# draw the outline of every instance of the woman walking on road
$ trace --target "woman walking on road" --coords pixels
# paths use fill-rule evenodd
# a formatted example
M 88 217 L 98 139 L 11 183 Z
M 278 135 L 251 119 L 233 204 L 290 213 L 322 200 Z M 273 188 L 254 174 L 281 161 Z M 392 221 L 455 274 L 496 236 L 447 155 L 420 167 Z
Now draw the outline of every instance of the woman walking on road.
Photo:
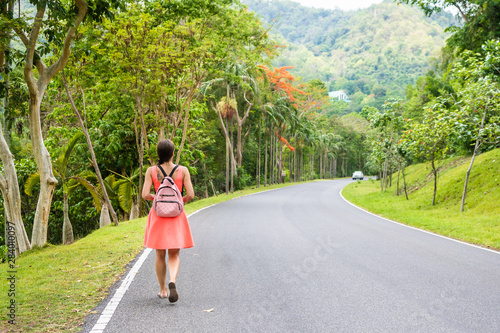
M 148 217 L 145 234 L 144 246 L 149 248 L 156 249 L 156 259 L 155 264 L 156 272 L 160 287 L 159 298 L 168 298 L 170 302 L 175 302 L 179 299 L 175 284 L 180 264 L 179 252 L 181 248 L 189 248 L 194 246 L 193 240 L 187 218 L 183 209 L 177 217 L 160 217 L 156 215 L 155 210 L 151 207 Z M 173 170 L 171 177 L 174 181 L 178 189 L 182 191 L 183 185 L 186 190 L 186 196 L 183 197 L 183 202 L 186 203 L 194 198 L 194 192 L 190 176 L 188 169 L 182 166 L 175 166 L 172 161 L 175 147 L 172 141 L 168 140 L 163 140 L 158 143 L 157 150 L 159 161 L 157 166 L 153 166 L 147 169 L 142 195 L 145 200 L 154 200 L 155 196 L 151 192 L 151 186 L 154 185 L 155 193 L 157 192 L 164 177 L 163 169 L 166 175 L 170 175 Z M 167 265 L 169 274 L 169 283 L 167 288 L 166 281 Z M 168 266 L 166 262 L 166 253 L 168 249 Z

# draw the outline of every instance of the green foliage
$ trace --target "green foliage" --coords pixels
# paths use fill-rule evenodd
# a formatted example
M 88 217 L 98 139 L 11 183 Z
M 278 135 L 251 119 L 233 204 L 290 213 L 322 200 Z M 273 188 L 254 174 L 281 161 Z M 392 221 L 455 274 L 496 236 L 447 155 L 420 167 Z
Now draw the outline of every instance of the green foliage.
M 433 100 L 441 96 L 451 94 L 454 92 L 452 87 L 449 82 L 442 78 L 434 71 L 429 71 L 426 75 L 418 78 L 414 86 L 408 85 L 406 92 L 406 102 L 404 116 L 415 120 L 421 120 L 423 115 L 422 110 L 431 105 Z
M 346 12 L 339 10 L 332 10 L 309 8 L 290 1 L 245 0 L 251 10 L 255 10 L 283 39 L 279 42 L 286 45 L 281 56 L 273 62 L 276 67 L 300 64 L 292 73 L 306 79 L 318 78 L 331 83 L 330 91 L 342 89 L 353 95 L 356 91 L 350 88 L 347 82 L 355 83 L 361 79 L 367 86 L 359 90 L 367 96 L 373 94 L 378 98 L 382 88 L 394 95 L 402 96 L 407 85 L 412 83 L 429 68 L 429 59 L 435 56 L 444 43 L 446 36 L 442 29 L 456 23 L 454 17 L 446 12 L 435 15 L 431 20 L 418 10 L 405 5 L 397 5 L 389 1 L 362 10 Z
M 460 17 L 463 22 L 463 26 L 452 26 L 447 29 L 453 34 L 448 38 L 447 43 L 448 48 L 452 51 L 456 48 L 459 53 L 465 50 L 479 50 L 483 44 L 489 40 L 499 38 L 500 36 L 500 17 L 498 14 L 500 11 L 500 3 L 496 0 L 464 0 L 460 1 L 450 0 L 395 0 L 401 3 L 409 3 L 419 6 L 428 17 L 437 13 L 442 13 L 443 9 L 451 8 L 459 12 Z
M 103 200 L 101 195 L 96 187 L 90 182 L 83 177 L 88 173 L 86 172 L 82 172 L 84 173 L 77 176 L 74 176 L 69 179 L 67 187 L 68 187 L 68 194 L 71 194 L 78 185 L 83 186 L 91 195 L 93 199 L 93 203 L 95 207 L 97 212 L 100 212 L 101 208 L 101 203 Z

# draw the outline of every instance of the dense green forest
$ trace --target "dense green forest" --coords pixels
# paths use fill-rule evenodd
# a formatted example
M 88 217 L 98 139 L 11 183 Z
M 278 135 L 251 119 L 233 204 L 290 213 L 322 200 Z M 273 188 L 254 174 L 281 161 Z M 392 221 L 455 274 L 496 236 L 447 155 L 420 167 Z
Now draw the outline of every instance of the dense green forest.
M 250 186 L 349 176 L 356 170 L 379 175 L 383 191 L 391 174 L 416 161 L 432 161 L 432 176 L 437 180 L 440 160 L 449 155 L 474 155 L 499 146 L 499 111 L 500 45 L 496 28 L 485 34 L 485 22 L 497 22 L 498 4 L 485 0 L 480 7 L 464 1 L 462 24 L 451 28 L 447 41 L 443 29 L 457 22 L 441 10 L 445 6 L 461 6 L 453 1 L 407 0 L 416 7 L 388 2 L 364 10 L 346 13 L 305 8 L 290 2 L 251 2 L 249 7 L 270 8 L 267 18 L 277 17 L 270 25 L 237 1 L 222 0 L 146 1 L 138 3 L 129 1 L 79 0 L 67 5 L 57 1 L 29 1 L 37 7 L 26 14 L 26 2 L 2 1 L 0 26 L 1 110 L 0 156 L 1 224 L 7 229 L 6 221 L 15 224 L 18 252 L 49 243 L 66 245 L 104 225 L 146 215 L 150 204 L 140 197 L 146 167 L 156 163 L 156 143 L 165 137 L 173 140 L 176 146 L 175 162 L 189 167 L 197 198 L 219 195 Z M 343 89 L 351 94 L 352 103 L 333 103 L 328 97 L 328 90 Z M 457 38 L 465 33 L 469 39 Z
M 361 107 L 365 105 L 380 107 L 386 95 L 403 97 L 407 84 L 412 84 L 432 66 L 430 59 L 438 57 L 447 35 L 443 29 L 459 23 L 451 14 L 443 11 L 429 18 L 416 8 L 389 0 L 362 10 L 352 11 L 332 10 L 309 8 L 292 1 L 245 0 L 244 2 L 262 18 L 265 23 L 271 26 L 278 39 L 286 47 L 272 63 L 276 66 L 295 66 L 291 73 L 307 80 L 317 78 L 329 83 L 329 90 L 345 90 L 357 106 L 353 110 L 359 112 Z

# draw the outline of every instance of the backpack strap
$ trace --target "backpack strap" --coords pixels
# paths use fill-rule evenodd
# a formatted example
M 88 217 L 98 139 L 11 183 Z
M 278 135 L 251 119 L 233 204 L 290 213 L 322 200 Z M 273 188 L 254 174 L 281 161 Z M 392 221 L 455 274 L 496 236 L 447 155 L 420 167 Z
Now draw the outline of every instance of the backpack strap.
M 164 170 L 161 166 L 162 165 L 158 165 L 158 166 L 162 173 L 164 177 L 163 179 L 167 179 L 173 186 L 174 182 L 171 178 L 175 171 L 178 167 L 180 165 L 176 165 L 172 170 L 168 177 L 167 176 L 166 172 Z M 163 183 L 163 180 L 162 181 Z
M 179 166 L 180 165 L 176 165 L 172 170 L 169 176 L 171 179 L 173 175 L 176 170 Z
M 162 173 L 164 177 L 167 177 L 167 175 L 163 168 L 160 166 L 162 165 L 158 165 L 158 166 Z

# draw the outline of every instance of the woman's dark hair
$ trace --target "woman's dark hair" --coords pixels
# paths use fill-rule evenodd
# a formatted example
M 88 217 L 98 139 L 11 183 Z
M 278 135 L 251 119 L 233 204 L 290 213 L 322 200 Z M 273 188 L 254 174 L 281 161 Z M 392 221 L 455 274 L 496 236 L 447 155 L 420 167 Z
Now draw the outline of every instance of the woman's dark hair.
M 162 163 L 170 161 L 173 155 L 175 146 L 174 145 L 172 141 L 167 139 L 168 140 L 162 140 L 158 143 L 157 147 L 157 151 L 158 159 L 159 159 L 158 164 L 162 164 Z

